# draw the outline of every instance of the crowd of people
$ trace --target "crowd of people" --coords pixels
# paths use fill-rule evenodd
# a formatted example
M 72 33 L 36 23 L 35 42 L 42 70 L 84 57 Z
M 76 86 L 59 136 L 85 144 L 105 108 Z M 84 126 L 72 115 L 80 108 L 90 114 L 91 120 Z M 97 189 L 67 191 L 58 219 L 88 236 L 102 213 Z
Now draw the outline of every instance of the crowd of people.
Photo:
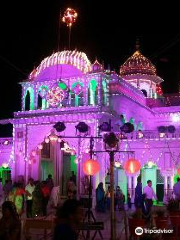
M 12 183 L 12 180 L 6 180 L 4 186 L 1 185 L 0 193 L 1 197 L 1 201 L 2 203 L 6 201 L 12 202 L 15 205 L 17 213 L 20 217 L 24 212 L 26 209 L 26 216 L 27 218 L 31 218 L 37 216 L 46 216 L 47 212 L 46 213 L 47 206 L 50 196 L 52 189 L 54 186 L 51 173 L 46 180 L 47 181 L 35 181 L 31 178 L 30 178 L 28 183 L 25 187 L 22 182 L 16 182 Z
M 31 178 L 26 186 L 24 186 L 19 182 L 12 184 L 12 180 L 7 180 L 3 187 L 0 183 L 0 198 L 3 199 L 2 210 L 2 217 L 0 220 L 0 239 L 5 240 L 16 240 L 20 239 L 21 229 L 21 216 L 25 208 L 26 210 L 26 217 L 30 218 L 38 216 L 47 216 L 47 206 L 52 192 L 53 194 L 53 189 L 55 189 L 51 173 L 45 181 L 35 181 Z M 79 224 L 83 221 L 84 213 L 82 203 L 76 199 L 76 178 L 74 174 L 72 175 L 67 183 L 67 200 L 60 206 L 57 205 L 56 212 L 56 222 L 54 232 L 53 240 L 65 239 L 70 240 L 77 240 L 77 231 Z M 134 204 L 137 210 L 141 209 L 144 218 L 150 219 L 151 209 L 153 204 L 153 200 L 157 200 L 157 197 L 152 187 L 152 180 L 147 180 L 147 186 L 142 187 L 141 179 L 138 179 L 137 185 L 135 189 L 135 193 Z M 105 212 L 106 210 L 110 210 L 111 198 L 110 185 L 105 192 L 102 181 L 101 181 L 96 189 L 96 211 L 101 212 Z M 116 186 L 114 193 L 114 202 L 115 210 L 124 210 L 125 197 L 119 186 Z M 180 201 L 180 178 L 178 178 L 176 183 L 173 188 L 173 192 L 175 196 L 175 199 Z M 131 198 L 129 192 L 127 195 L 127 205 L 130 210 L 131 208 Z M 0 182 L 2 182 L 1 178 Z
M 96 211 L 99 212 L 105 212 L 106 210 L 110 210 L 110 203 L 111 199 L 110 194 L 110 187 L 109 185 L 106 192 L 103 187 L 103 183 L 101 181 L 98 185 L 98 187 L 96 189 Z M 119 186 L 116 186 L 116 188 L 114 192 L 114 202 L 115 210 L 122 210 L 124 209 L 125 197 L 125 196 Z M 131 207 L 130 205 L 129 207 Z

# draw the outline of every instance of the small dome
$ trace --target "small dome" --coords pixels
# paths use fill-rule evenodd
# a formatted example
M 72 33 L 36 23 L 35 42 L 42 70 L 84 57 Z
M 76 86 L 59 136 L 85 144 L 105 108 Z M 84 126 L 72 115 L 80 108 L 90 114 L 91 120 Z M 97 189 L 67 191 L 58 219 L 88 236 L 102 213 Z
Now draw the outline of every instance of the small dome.
M 94 63 L 91 65 L 92 71 L 93 72 L 98 72 L 103 71 L 103 65 L 100 64 L 97 59 L 96 59 Z
M 152 75 L 156 75 L 156 70 L 155 66 L 151 63 L 151 61 L 142 55 L 138 49 L 132 56 L 128 58 L 124 64 L 120 67 L 120 75 L 122 76 L 134 74 L 141 74 Z

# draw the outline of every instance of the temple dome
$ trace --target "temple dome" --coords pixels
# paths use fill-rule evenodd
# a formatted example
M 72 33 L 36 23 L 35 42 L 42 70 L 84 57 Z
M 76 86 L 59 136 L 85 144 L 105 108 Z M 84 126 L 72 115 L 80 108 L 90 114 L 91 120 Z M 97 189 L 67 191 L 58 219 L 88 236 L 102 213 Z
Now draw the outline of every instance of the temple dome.
M 123 76 L 129 75 L 136 74 L 156 75 L 156 69 L 154 65 L 152 64 L 150 60 L 142 55 L 138 49 L 132 56 L 128 58 L 124 64 L 120 67 L 120 75 Z
M 91 71 L 91 63 L 87 57 L 85 53 L 74 50 L 75 51 L 63 51 L 54 53 L 43 60 L 41 61 L 40 65 L 31 72 L 28 79 L 33 80 L 42 81 L 43 79 L 46 80 L 50 80 L 55 77 L 68 77 L 72 76 L 81 75 L 90 71 Z M 60 67 L 56 67 L 59 66 L 60 64 Z

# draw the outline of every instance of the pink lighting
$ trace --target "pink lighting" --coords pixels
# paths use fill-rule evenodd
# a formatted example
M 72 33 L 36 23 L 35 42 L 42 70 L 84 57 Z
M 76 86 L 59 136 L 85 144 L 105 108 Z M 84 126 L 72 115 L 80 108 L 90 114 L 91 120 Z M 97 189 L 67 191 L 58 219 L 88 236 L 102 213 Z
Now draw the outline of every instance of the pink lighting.
M 75 164 L 78 164 L 78 160 L 77 157 L 74 161 Z
M 32 156 L 36 156 L 36 151 L 32 151 Z
M 7 141 L 6 139 L 4 142 L 4 145 L 8 145 L 9 143 L 8 139 Z
M 38 147 L 39 150 L 42 150 L 43 149 L 43 145 L 41 144 L 39 144 Z
M 8 163 L 4 163 L 2 164 L 3 168 L 8 168 Z
M 119 168 L 121 165 L 121 163 L 116 161 L 114 165 L 115 165 L 116 168 Z
M 172 117 L 172 121 L 178 123 L 176 122 L 180 122 L 180 118 L 179 114 L 173 114 Z
M 45 139 L 45 143 L 49 143 L 50 140 L 47 136 Z

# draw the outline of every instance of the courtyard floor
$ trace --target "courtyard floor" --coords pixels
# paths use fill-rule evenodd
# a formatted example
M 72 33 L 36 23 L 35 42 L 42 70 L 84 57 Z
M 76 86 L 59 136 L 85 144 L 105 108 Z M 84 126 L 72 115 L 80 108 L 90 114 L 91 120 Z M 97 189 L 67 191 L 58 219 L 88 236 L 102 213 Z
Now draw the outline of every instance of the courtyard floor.
M 30 229 L 28 233 L 24 234 L 24 229 L 23 229 L 22 234 L 22 238 L 21 240 L 29 239 L 34 240 L 52 240 L 52 235 L 51 230 L 47 229 L 52 227 L 50 226 L 53 221 L 54 216 L 51 215 L 42 220 L 44 224 L 44 220 L 46 220 L 50 223 L 46 223 L 47 231 L 45 231 L 39 228 L 40 229 L 34 229 L 42 224 L 41 223 L 42 218 L 35 218 L 34 221 L 33 225 L 33 229 Z M 111 230 L 110 221 L 110 213 L 111 212 L 107 211 L 104 213 L 98 213 L 95 211 L 93 211 L 93 214 L 97 222 L 103 222 L 104 224 L 104 230 L 101 230 L 102 237 L 102 239 L 98 231 L 94 239 L 95 240 L 99 240 L 101 239 L 106 240 L 110 240 L 110 234 Z M 119 240 L 125 240 L 130 238 L 128 238 L 129 236 L 127 231 L 127 237 L 126 239 L 125 228 L 125 223 L 124 219 L 126 214 L 127 218 L 129 216 L 133 213 L 134 209 L 133 207 L 132 210 L 121 211 L 117 211 L 115 212 L 116 218 L 116 239 Z M 86 236 L 87 232 L 85 231 L 80 231 L 79 238 L 79 240 L 81 240 L 88 239 L 82 236 Z M 161 210 L 165 210 L 165 207 L 161 205 L 156 205 L 158 206 L 153 206 L 153 211 Z M 26 221 L 25 216 L 26 215 L 22 216 L 22 228 L 24 228 Z M 90 231 L 90 236 L 89 240 L 92 239 L 93 235 L 94 235 L 95 231 Z M 43 235 L 46 234 L 48 235 Z

